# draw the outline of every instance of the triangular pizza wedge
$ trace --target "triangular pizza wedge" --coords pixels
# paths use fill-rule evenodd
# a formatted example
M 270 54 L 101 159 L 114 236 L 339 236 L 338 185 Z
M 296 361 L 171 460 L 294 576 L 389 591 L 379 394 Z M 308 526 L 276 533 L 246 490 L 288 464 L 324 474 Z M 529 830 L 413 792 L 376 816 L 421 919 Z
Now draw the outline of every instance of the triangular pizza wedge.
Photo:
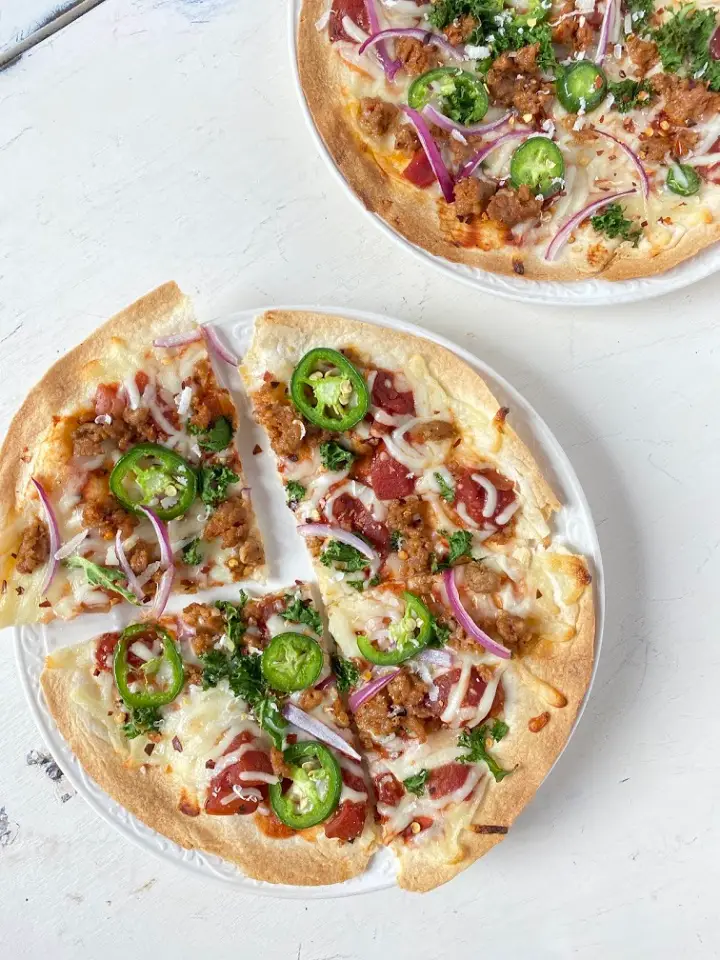
M 76 646 L 58 649 L 48 656 L 41 681 L 47 704 L 64 737 L 90 776 L 109 794 L 144 822 L 186 848 L 207 851 L 239 865 L 248 876 L 276 883 L 318 885 L 340 882 L 364 871 L 377 841 L 369 788 L 352 731 L 330 669 L 329 639 L 309 588 L 298 583 L 286 591 L 251 598 L 243 592 L 233 601 L 191 604 L 176 615 L 140 622 Z
M 265 576 L 264 552 L 235 440 L 238 417 L 229 392 L 219 384 L 211 361 L 225 362 L 217 351 L 214 330 L 198 327 L 190 302 L 172 282 L 149 294 L 102 326 L 88 339 L 58 361 L 31 392 L 11 424 L 0 454 L 0 625 L 70 618 L 84 611 L 103 611 L 123 599 L 158 617 L 170 593 Z

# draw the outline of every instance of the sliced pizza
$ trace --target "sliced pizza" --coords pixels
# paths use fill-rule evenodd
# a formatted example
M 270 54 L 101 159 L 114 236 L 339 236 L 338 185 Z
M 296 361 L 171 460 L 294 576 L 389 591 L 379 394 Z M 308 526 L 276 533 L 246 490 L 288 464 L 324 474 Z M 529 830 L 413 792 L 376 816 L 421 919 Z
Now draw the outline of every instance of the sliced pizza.
M 420 338 L 332 316 L 275 310 L 260 317 L 242 371 L 257 418 L 267 429 L 290 506 L 313 555 L 334 638 L 343 652 L 337 676 L 358 727 L 375 782 L 384 840 L 400 853 L 400 885 L 424 890 L 453 876 L 501 838 L 543 778 L 566 741 L 589 682 L 593 662 L 594 618 L 590 572 L 584 559 L 570 553 L 554 539 L 549 521 L 560 505 L 483 380 L 452 352 Z
M 160 615 L 172 590 L 190 592 L 204 587 L 265 576 L 264 553 L 235 441 L 237 415 L 229 392 L 217 382 L 211 359 L 232 358 L 211 329 L 197 326 L 190 302 L 173 283 L 165 285 L 110 320 L 82 344 L 58 361 L 29 395 L 11 425 L 0 453 L 0 580 L 0 625 L 70 618 L 84 611 L 102 611 L 123 600 L 142 607 L 152 618 Z
M 571 281 L 597 277 L 619 280 L 662 273 L 697 253 L 720 238 L 720 22 L 716 0 L 486 0 L 303 0 L 298 33 L 298 62 L 303 91 L 316 126 L 338 168 L 364 205 L 409 241 L 451 262 L 526 279 Z
M 145 620 L 77 646 L 58 649 L 49 656 L 40 681 L 50 710 L 75 755 L 98 784 L 140 819 L 184 847 L 201 849 L 238 864 L 248 876 L 276 883 L 314 885 L 340 882 L 364 871 L 376 843 L 370 793 L 346 709 L 332 680 L 327 634 L 309 588 L 301 584 L 280 593 L 251 598 L 241 591 L 238 602 L 192 603 L 179 614 L 154 621 Z

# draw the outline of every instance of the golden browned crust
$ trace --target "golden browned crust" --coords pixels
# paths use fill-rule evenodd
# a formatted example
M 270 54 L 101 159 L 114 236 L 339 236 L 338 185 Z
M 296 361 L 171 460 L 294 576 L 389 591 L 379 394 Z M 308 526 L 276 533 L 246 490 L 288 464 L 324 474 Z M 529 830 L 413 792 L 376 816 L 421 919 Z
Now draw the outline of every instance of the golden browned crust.
M 90 777 L 115 800 L 148 826 L 185 848 L 203 850 L 236 864 L 250 877 L 272 883 L 314 886 L 339 883 L 363 872 L 372 854 L 370 844 L 342 844 L 337 841 L 311 842 L 299 836 L 280 840 L 265 836 L 258 828 L 251 816 L 214 817 L 203 814 L 188 816 L 177 809 L 183 789 L 177 780 L 156 767 L 132 768 L 126 766 L 109 742 L 98 735 L 88 722 L 85 712 L 72 702 L 74 671 L 46 666 L 41 676 L 41 685 L 50 711 L 64 738 Z
M 341 60 L 333 51 L 325 30 L 319 31 L 315 24 L 325 10 L 325 0 L 304 0 L 298 28 L 298 68 L 304 96 L 316 127 L 331 157 L 351 188 L 369 211 L 377 215 L 407 240 L 434 255 L 456 263 L 508 276 L 518 276 L 517 264 L 521 262 L 524 279 L 568 282 L 598 277 L 612 282 L 661 275 L 720 239 L 720 222 L 707 224 L 690 229 L 676 245 L 648 257 L 647 252 L 623 244 L 605 261 L 592 265 L 583 251 L 566 255 L 561 263 L 546 262 L 543 258 L 517 247 L 505 245 L 495 226 L 490 221 L 476 240 L 482 246 L 463 246 L 459 239 L 465 228 L 457 224 L 457 239 L 448 239 L 443 235 L 438 214 L 439 201 L 430 193 L 419 189 L 378 163 L 372 152 L 356 131 L 343 89 Z

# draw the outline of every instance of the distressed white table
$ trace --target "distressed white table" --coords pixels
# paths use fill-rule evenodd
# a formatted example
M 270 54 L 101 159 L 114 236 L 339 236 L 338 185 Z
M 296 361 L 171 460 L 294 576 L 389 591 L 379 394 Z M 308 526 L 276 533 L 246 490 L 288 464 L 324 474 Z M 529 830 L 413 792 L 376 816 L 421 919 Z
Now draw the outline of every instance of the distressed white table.
M 623 958 L 718 957 L 719 818 L 717 593 L 719 580 L 720 358 L 716 279 L 647 305 L 587 311 L 532 308 L 493 300 L 424 270 L 368 225 L 327 174 L 301 121 L 289 77 L 284 3 L 227 0 L 109 0 L 0 76 L 0 430 L 49 364 L 118 308 L 172 277 L 197 299 L 203 317 L 270 302 L 320 302 L 363 307 L 425 324 L 485 357 L 535 404 L 569 452 L 592 504 L 604 550 L 609 604 L 605 645 L 594 695 L 575 738 L 551 777 L 504 843 L 454 883 L 422 899 L 394 892 L 335 902 L 276 902 L 202 884 L 124 843 L 54 776 L 23 702 L 7 632 L 0 642 L 0 954 L 13 960 L 183 957 L 344 958 Z M 41 16 L 50 3 L 1 0 L 3 11 Z

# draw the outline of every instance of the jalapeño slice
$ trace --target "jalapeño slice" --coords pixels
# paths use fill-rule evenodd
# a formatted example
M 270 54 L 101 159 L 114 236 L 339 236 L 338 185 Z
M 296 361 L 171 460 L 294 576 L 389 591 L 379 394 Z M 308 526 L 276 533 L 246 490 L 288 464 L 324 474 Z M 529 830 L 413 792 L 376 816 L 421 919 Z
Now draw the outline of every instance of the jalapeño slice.
M 406 604 L 404 616 L 389 627 L 388 634 L 393 643 L 392 647 L 385 650 L 378 649 L 367 636 L 357 636 L 357 645 L 362 656 L 373 664 L 384 666 L 392 666 L 403 662 L 418 653 L 427 646 L 432 634 L 432 616 L 426 605 L 412 593 L 407 592 L 403 594 Z
M 681 196 L 686 197 L 694 195 L 699 191 L 701 184 L 701 178 L 693 167 L 685 164 L 679 164 L 675 163 L 670 168 L 667 176 L 666 183 L 667 188 L 672 192 Z
M 510 170 L 511 180 L 514 187 L 528 186 L 533 195 L 551 196 L 562 188 L 565 166 L 562 154 L 556 144 L 546 137 L 534 136 L 524 142 L 514 153 L 511 159 Z
M 171 635 L 157 623 L 139 623 L 127 627 L 122 633 L 115 649 L 113 668 L 116 685 L 123 700 L 128 707 L 137 708 L 158 707 L 169 703 L 175 699 L 182 689 L 185 679 L 182 660 Z M 158 639 L 162 642 L 162 654 L 155 658 L 145 661 L 138 667 L 131 666 L 128 660 L 129 648 L 137 641 L 141 641 L 148 647 Z M 132 684 L 139 689 L 130 689 L 130 671 L 134 674 Z
M 287 693 L 304 689 L 312 685 L 320 674 L 323 664 L 323 654 L 318 642 L 305 634 L 294 632 L 286 632 L 274 636 L 262 655 L 262 673 L 269 685 L 276 690 Z
M 283 781 L 269 785 L 269 796 L 272 809 L 281 821 L 293 830 L 307 829 L 326 820 L 338 806 L 342 787 L 341 771 L 338 762 L 328 748 L 316 741 L 303 741 L 291 745 L 283 752 L 283 757 L 291 772 L 291 786 L 283 793 Z
M 598 108 L 605 98 L 607 93 L 607 76 L 601 68 L 589 60 L 581 60 L 575 62 L 565 69 L 558 80 L 556 88 L 558 98 L 565 109 L 571 113 L 577 113 L 581 111 L 586 114 Z
M 429 71 L 416 78 L 411 85 L 408 92 L 408 106 L 420 110 L 436 97 L 439 109 L 446 116 L 458 123 L 468 125 L 478 122 L 484 118 L 489 106 L 488 92 L 482 79 L 457 67 L 441 67 Z
M 290 391 L 292 400 L 297 408 L 308 421 L 326 430 L 340 432 L 347 430 L 364 418 L 369 406 L 369 393 L 363 377 L 350 361 L 341 353 L 330 348 L 315 348 L 304 355 L 292 374 Z
M 110 490 L 120 503 L 130 511 L 137 512 L 138 506 L 151 507 L 161 520 L 167 521 L 185 514 L 195 499 L 197 491 L 197 476 L 191 465 L 183 458 L 174 452 L 154 443 L 142 443 L 132 448 L 118 460 L 110 475 L 109 482 Z

